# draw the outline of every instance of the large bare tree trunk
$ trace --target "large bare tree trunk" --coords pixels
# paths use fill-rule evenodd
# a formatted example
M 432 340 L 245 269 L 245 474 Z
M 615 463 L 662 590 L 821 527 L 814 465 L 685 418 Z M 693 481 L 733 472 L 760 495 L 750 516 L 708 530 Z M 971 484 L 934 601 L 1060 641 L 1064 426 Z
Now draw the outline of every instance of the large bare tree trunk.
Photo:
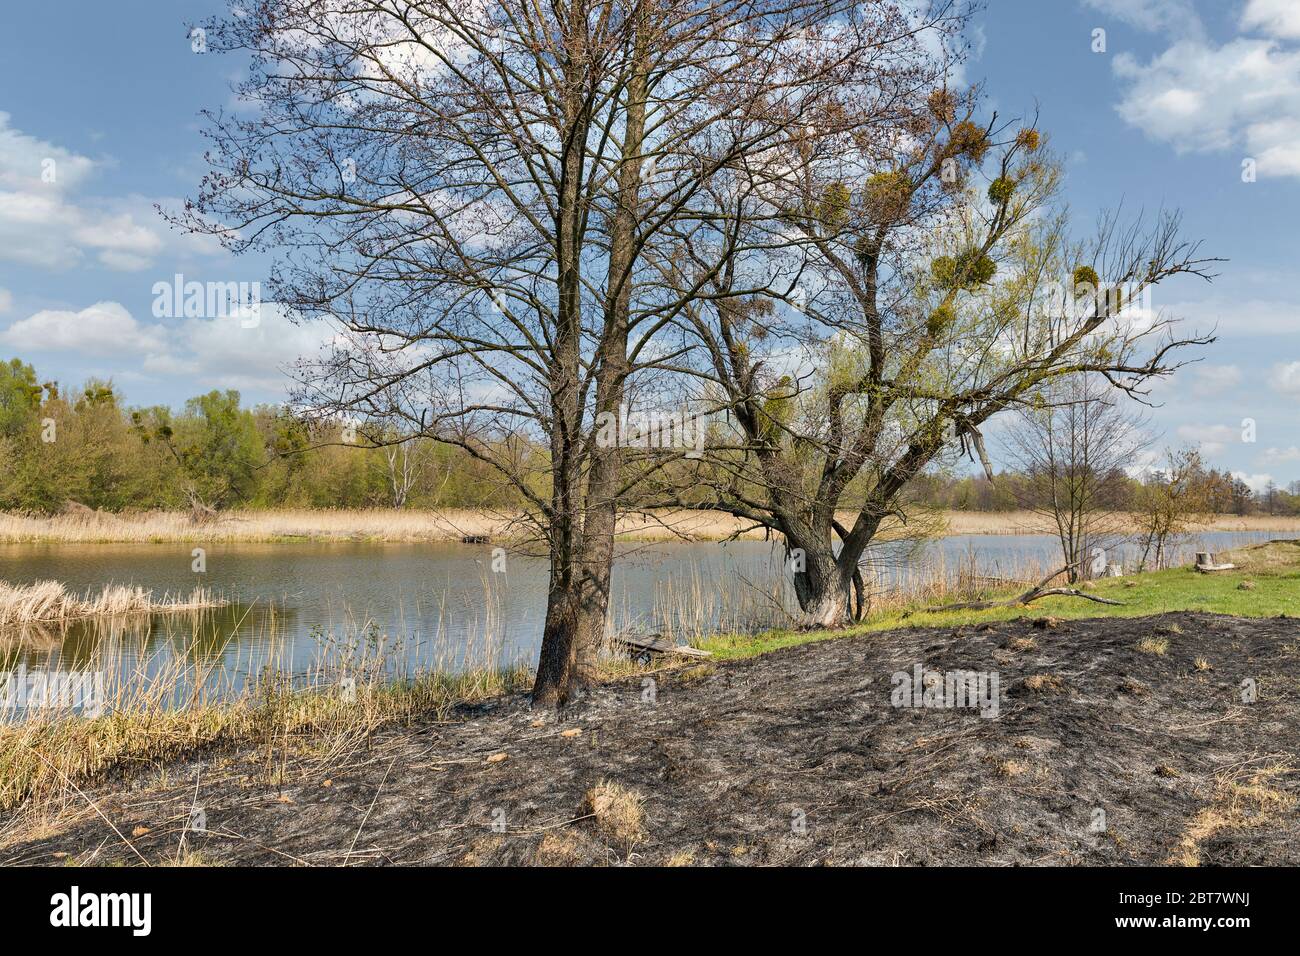
M 612 414 L 618 421 L 626 392 L 630 311 L 643 149 L 645 136 L 649 34 L 644 5 L 639 11 L 632 76 L 628 88 L 627 117 L 618 178 L 618 204 L 611 221 L 610 256 L 606 289 L 607 297 L 606 336 L 598 353 L 595 414 Z M 588 480 L 580 598 L 578 605 L 578 665 L 580 678 L 587 681 L 604 640 L 608 613 L 623 457 L 621 438 L 608 447 L 594 447 Z
M 535 706 L 556 707 L 565 704 L 581 680 L 578 664 L 578 608 L 577 593 L 572 576 L 564 572 L 573 565 L 568 555 L 553 555 L 542 642 L 532 697 Z
M 565 47 L 571 54 L 565 65 L 564 116 L 565 132 L 555 229 L 558 296 L 556 329 L 550 387 L 552 417 L 549 431 L 553 481 L 548 528 L 551 564 L 547 611 L 532 698 L 536 705 L 557 706 L 566 703 L 580 682 L 577 663 L 579 658 L 577 578 L 583 562 L 583 531 L 580 520 L 582 419 L 581 370 L 581 248 L 586 216 L 582 200 L 587 128 L 585 14 L 575 9 L 568 25 L 571 32 Z

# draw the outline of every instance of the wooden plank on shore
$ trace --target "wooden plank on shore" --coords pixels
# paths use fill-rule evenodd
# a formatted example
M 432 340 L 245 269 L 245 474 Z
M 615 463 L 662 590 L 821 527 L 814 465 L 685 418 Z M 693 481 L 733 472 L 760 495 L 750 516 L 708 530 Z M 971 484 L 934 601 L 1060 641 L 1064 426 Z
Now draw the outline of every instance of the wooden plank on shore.
M 696 658 L 712 657 L 711 652 L 685 645 L 679 645 L 660 634 L 629 634 L 625 633 L 613 636 L 612 641 L 627 648 L 634 656 L 640 654 L 675 654 Z

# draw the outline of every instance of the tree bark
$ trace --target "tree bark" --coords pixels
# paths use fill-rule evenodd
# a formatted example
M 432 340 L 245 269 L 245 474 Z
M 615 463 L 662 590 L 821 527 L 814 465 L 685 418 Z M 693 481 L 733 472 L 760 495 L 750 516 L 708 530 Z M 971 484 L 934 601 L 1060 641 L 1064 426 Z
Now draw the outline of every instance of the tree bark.
M 620 421 L 628 367 L 628 348 L 631 296 L 642 163 L 641 154 L 644 147 L 650 39 L 644 4 L 639 10 L 631 77 L 628 84 L 626 121 L 617 182 L 617 203 L 610 225 L 610 251 L 606 285 L 605 335 L 597 354 L 595 414 L 611 414 Z M 577 626 L 577 677 L 586 684 L 591 678 L 606 631 L 623 459 L 621 434 L 611 447 L 593 446 L 591 467 L 587 482 Z
M 557 575 L 553 563 L 542 643 L 532 697 L 533 706 L 558 707 L 565 704 L 581 681 L 578 671 L 578 611 L 575 590 L 570 582 Z
M 828 541 L 824 546 L 812 548 L 796 548 L 803 552 L 803 570 L 796 568 L 793 575 L 794 586 L 805 624 L 812 627 L 841 627 L 853 623 L 856 617 L 853 607 L 853 597 L 857 567 L 856 556 L 842 551 L 837 559 Z
M 535 705 L 556 706 L 566 703 L 579 681 L 577 583 L 582 551 L 582 532 L 579 516 L 581 481 L 582 413 L 581 374 L 581 248 L 586 219 L 583 197 L 588 128 L 586 22 L 576 9 L 565 48 L 570 52 L 564 71 L 564 134 L 555 233 L 558 303 L 550 378 L 551 414 L 549 433 L 553 483 L 548 520 L 551 564 L 547 611 L 532 698 Z

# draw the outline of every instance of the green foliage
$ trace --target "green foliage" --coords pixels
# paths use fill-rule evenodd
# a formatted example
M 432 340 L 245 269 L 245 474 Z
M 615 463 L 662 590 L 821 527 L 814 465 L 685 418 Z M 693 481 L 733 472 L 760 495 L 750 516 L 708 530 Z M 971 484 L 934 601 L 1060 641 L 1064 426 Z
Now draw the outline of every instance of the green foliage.
M 961 289 L 972 290 L 992 281 L 997 269 L 996 263 L 978 248 L 970 248 L 960 253 L 956 257 L 940 256 L 932 262 L 932 273 L 938 286 L 944 289 Z
M 953 127 L 948 143 L 947 154 L 953 156 L 959 155 L 964 156 L 976 164 L 980 163 L 988 152 L 990 145 L 986 131 L 979 126 L 969 121 L 962 121 Z
M 927 335 L 933 338 L 938 338 L 952 325 L 956 317 L 954 309 L 949 304 L 943 304 L 936 308 L 927 319 L 926 329 Z
M 876 222 L 894 222 L 905 217 L 910 203 L 913 186 L 910 178 L 904 170 L 877 173 L 869 178 L 865 188 L 868 211 Z
M 1100 289 L 1100 282 L 1098 274 L 1091 266 L 1081 265 L 1074 270 L 1072 278 L 1074 291 L 1077 296 L 1096 294 Z
M 1002 206 L 1009 201 L 1015 190 L 1015 182 L 1007 177 L 999 177 L 992 182 L 988 189 L 989 200 L 996 205 Z
M 224 392 L 215 391 L 190 399 L 186 404 L 187 421 L 173 444 L 183 472 L 193 483 L 194 491 L 202 501 L 218 506 L 248 499 L 254 490 L 255 472 L 263 457 L 264 449 L 252 414 L 240 408 L 240 397 L 238 391 L 228 390 Z
M 34 368 L 15 358 L 6 364 L 0 363 L 0 438 L 15 438 L 34 424 L 43 388 L 38 384 Z
M 793 380 L 788 376 L 782 376 L 778 382 L 767 394 L 762 405 L 763 433 L 768 443 L 777 444 L 790 424 L 794 409 L 796 391 Z
M 92 380 L 65 398 L 54 383 L 41 384 L 34 369 L 18 360 L 0 365 L 0 510 L 55 513 L 72 503 L 110 511 L 185 507 L 197 502 L 212 506 L 347 508 L 385 506 L 393 501 L 385 449 L 344 444 L 338 423 L 312 423 L 280 407 L 241 408 L 237 391 L 215 391 L 190 399 L 178 413 L 164 406 L 128 408 L 112 383 Z M 514 507 L 519 501 L 494 480 L 490 468 L 459 449 L 417 439 L 405 448 L 417 476 L 406 500 L 413 507 Z
M 1041 140 L 1039 132 L 1032 128 L 1026 128 L 1019 131 L 1016 141 L 1018 145 L 1027 150 L 1032 152 L 1038 150 Z
M 847 186 L 837 182 L 829 184 L 825 187 L 817 213 L 817 218 L 829 229 L 833 231 L 843 226 L 847 219 L 851 201 L 851 194 Z

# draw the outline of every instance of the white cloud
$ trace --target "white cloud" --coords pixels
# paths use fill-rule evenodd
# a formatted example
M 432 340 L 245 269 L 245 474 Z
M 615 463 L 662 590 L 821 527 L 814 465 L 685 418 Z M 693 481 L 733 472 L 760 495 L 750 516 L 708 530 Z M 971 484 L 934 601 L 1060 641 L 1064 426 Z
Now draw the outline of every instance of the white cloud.
M 1257 495 L 1263 493 L 1269 484 L 1276 482 L 1271 474 L 1249 474 L 1238 471 L 1234 471 L 1230 473 L 1232 477 L 1241 481 L 1245 484 Z
M 1199 35 L 1203 33 L 1203 25 L 1191 0 L 1085 0 L 1086 6 L 1106 15 L 1115 17 L 1125 23 L 1146 31 L 1171 30 L 1181 34 Z
M 78 312 L 54 310 L 44 310 L 14 323 L 0 335 L 0 341 L 20 352 L 69 352 L 92 356 L 140 353 L 162 349 L 165 341 L 159 328 L 147 328 L 138 323 L 123 306 L 115 302 L 100 302 Z
M 1273 36 L 1288 38 L 1300 38 L 1300 6 L 1293 0 L 1249 0 L 1242 14 L 1241 25 L 1243 29 L 1255 29 Z
M 1300 396 L 1300 361 L 1280 364 L 1273 367 L 1270 383 L 1274 390 L 1285 395 L 1294 396 Z
M 1244 158 L 1255 159 L 1257 176 L 1300 176 L 1300 51 L 1272 39 L 1238 37 L 1220 46 L 1198 37 L 1185 37 L 1144 65 L 1128 52 L 1116 55 L 1112 69 L 1127 89 L 1116 109 L 1124 120 L 1154 139 L 1169 143 L 1179 153 L 1238 150 Z
M 23 133 L 9 126 L 10 115 L 0 110 L 0 191 L 28 192 L 49 187 L 48 191 L 60 191 L 75 188 L 88 178 L 94 167 L 94 162 L 88 158 Z
M 10 127 L 8 114 L 0 111 L 0 259 L 26 266 L 62 271 L 95 263 L 115 271 L 137 271 L 148 267 L 167 246 L 198 252 L 211 252 L 217 247 L 211 240 L 172 235 L 164 242 L 165 227 L 153 209 L 154 200 L 137 195 L 108 199 L 80 196 L 79 191 L 106 162 L 79 155 Z
M 1201 452 L 1208 456 L 1214 456 L 1223 452 L 1229 444 L 1239 442 L 1241 438 L 1241 430 L 1238 426 L 1189 424 L 1178 426 L 1177 431 L 1178 436 L 1185 441 L 1199 445 Z
M 8 312 L 12 307 L 12 294 L 6 289 L 0 286 L 0 315 Z
M 51 352 L 112 359 L 114 376 L 136 379 L 183 378 L 187 384 L 282 394 L 289 382 L 282 370 L 302 357 L 314 357 L 333 337 L 334 331 L 322 321 L 295 326 L 277 305 L 262 302 L 258 324 L 248 329 L 238 314 L 213 318 L 164 319 L 147 323 L 138 321 L 118 302 L 100 302 L 78 312 L 46 310 L 16 322 L 0 334 L 0 342 L 23 355 Z
M 1170 314 L 1184 318 L 1199 331 L 1208 333 L 1213 326 L 1220 335 L 1234 337 L 1268 335 L 1293 335 L 1300 330 L 1300 304 L 1294 302 L 1256 299 L 1236 301 L 1222 298 L 1213 298 L 1190 302 L 1171 303 L 1166 307 Z
M 1236 387 L 1242 380 L 1242 374 L 1240 368 L 1235 365 L 1225 365 L 1221 366 L 1209 365 L 1198 365 L 1193 368 L 1193 373 L 1208 389 L 1220 391 Z
M 187 319 L 171 330 L 171 348 L 166 352 L 146 357 L 142 367 L 146 372 L 193 377 L 209 386 L 274 392 L 283 390 L 289 382 L 282 370 L 302 357 L 313 357 L 333 336 L 333 330 L 321 321 L 295 325 L 276 304 L 262 303 L 259 322 L 255 328 L 245 328 L 237 316 L 212 319 Z
M 1261 457 L 1264 462 L 1270 464 L 1280 464 L 1294 462 L 1300 462 L 1300 446 L 1291 446 L 1286 448 L 1268 448 Z

